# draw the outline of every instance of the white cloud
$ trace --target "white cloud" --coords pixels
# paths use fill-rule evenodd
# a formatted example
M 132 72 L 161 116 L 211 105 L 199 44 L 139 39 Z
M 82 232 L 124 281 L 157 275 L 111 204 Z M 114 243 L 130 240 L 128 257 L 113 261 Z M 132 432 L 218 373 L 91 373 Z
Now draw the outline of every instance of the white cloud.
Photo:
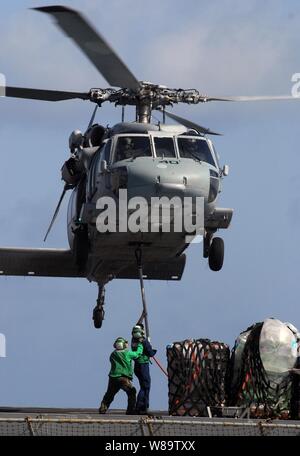
M 95 81 L 98 77 L 97 73 L 69 40 L 51 24 L 46 16 L 30 11 L 26 11 L 13 16 L 1 30 L 1 40 L 2 44 L 0 48 L 1 70 L 6 76 L 8 85 L 23 84 L 39 87 L 76 90 L 89 90 L 88 81 Z
M 262 11 L 262 16 L 259 21 L 252 17 L 241 17 L 239 22 L 237 16 L 228 21 L 226 9 L 221 9 L 216 16 L 216 21 L 206 21 L 205 17 L 195 17 L 179 29 L 175 29 L 148 42 L 147 57 L 144 61 L 144 72 L 150 72 L 153 79 L 157 73 L 162 82 L 168 85 L 189 87 L 194 86 L 203 91 L 209 90 L 211 95 L 226 95 L 260 93 L 263 89 L 268 93 L 285 90 L 289 95 L 290 74 L 286 74 L 287 57 L 291 50 L 296 48 L 297 26 L 293 23 L 291 28 L 287 20 L 282 24 L 282 28 L 278 30 L 276 17 L 271 20 L 266 17 L 268 11 Z M 298 63 L 294 62 L 295 68 L 300 67 L 300 57 Z
M 278 1 L 272 2 L 273 7 L 270 11 L 270 2 L 260 3 L 255 0 L 242 4 L 235 0 L 215 1 L 208 5 L 203 2 L 187 1 L 184 8 L 169 1 L 162 4 L 156 0 L 151 3 L 151 10 L 147 1 L 115 0 L 106 5 L 91 0 L 86 2 L 79 1 L 66 3 L 84 11 L 85 15 L 113 46 L 121 57 L 139 78 L 173 86 L 194 86 L 204 92 L 209 91 L 213 94 L 239 94 L 266 91 L 271 93 L 289 88 L 291 74 L 287 72 L 290 55 L 296 55 L 298 29 L 296 20 L 291 20 L 288 11 L 283 15 Z M 0 51 L 1 65 L 0 71 L 6 74 L 8 84 L 76 90 L 87 90 L 94 86 L 106 86 L 105 81 L 69 39 L 62 34 L 47 16 L 31 11 L 22 10 L 4 19 L 0 33 L 1 45 Z M 294 62 L 293 72 L 300 68 L 300 62 Z M 257 9 L 261 12 L 258 18 Z

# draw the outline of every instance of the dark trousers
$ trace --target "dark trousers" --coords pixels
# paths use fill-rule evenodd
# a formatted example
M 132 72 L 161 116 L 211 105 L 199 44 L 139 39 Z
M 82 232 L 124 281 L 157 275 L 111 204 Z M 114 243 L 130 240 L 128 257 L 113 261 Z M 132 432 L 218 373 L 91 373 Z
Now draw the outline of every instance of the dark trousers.
M 149 367 L 149 363 L 145 363 L 141 364 L 137 362 L 135 364 L 134 372 L 137 377 L 139 381 L 140 386 L 140 390 L 137 397 L 136 408 L 137 411 L 146 411 L 149 407 L 149 398 L 151 383 L 150 371 Z
M 136 390 L 131 381 L 128 377 L 109 377 L 109 381 L 107 391 L 104 396 L 102 401 L 108 408 L 112 402 L 115 396 L 120 390 L 120 389 L 126 392 L 128 400 L 127 412 L 132 412 L 135 410 L 136 396 Z

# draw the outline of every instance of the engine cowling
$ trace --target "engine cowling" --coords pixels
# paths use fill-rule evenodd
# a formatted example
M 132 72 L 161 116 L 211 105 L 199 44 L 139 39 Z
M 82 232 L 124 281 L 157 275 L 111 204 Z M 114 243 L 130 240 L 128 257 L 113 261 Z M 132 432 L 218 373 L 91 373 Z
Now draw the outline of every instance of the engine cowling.
M 87 130 L 84 136 L 84 147 L 96 147 L 101 145 L 106 129 L 102 126 L 98 124 L 94 124 Z

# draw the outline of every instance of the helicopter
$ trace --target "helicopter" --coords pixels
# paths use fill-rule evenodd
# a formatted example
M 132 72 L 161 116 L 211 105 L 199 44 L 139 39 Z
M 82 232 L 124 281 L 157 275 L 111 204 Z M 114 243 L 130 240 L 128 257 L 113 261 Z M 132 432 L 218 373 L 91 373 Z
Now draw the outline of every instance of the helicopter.
M 112 279 L 139 279 L 138 263 L 142 261 L 144 278 L 150 280 L 181 280 L 186 260 L 185 251 L 189 245 L 185 230 L 164 232 L 160 218 L 157 230 L 145 232 L 115 231 L 99 232 L 97 221 L 100 212 L 98 201 L 106 196 L 119 203 L 118 197 L 125 190 L 128 198 L 142 197 L 148 202 L 153 197 L 182 198 L 186 197 L 201 198 L 204 202 L 203 255 L 212 271 L 221 271 L 224 259 L 224 243 L 222 238 L 215 235 L 218 230 L 229 228 L 233 214 L 233 209 L 216 207 L 222 180 L 230 172 L 227 165 L 221 167 L 218 155 L 209 137 L 220 134 L 168 111 L 166 107 L 179 103 L 196 104 L 214 101 L 225 102 L 296 99 L 292 96 L 245 96 L 223 97 L 205 95 L 194 89 L 176 89 L 137 79 L 103 37 L 99 34 L 82 14 L 66 6 L 46 6 L 33 9 L 51 16 L 62 31 L 76 44 L 109 84 L 109 88 L 93 88 L 86 92 L 75 92 L 5 86 L 5 97 L 11 97 L 54 102 L 78 99 L 94 103 L 95 107 L 86 131 L 74 130 L 69 137 L 70 156 L 60 169 L 64 187 L 44 240 L 48 237 L 67 191 L 72 191 L 68 204 L 67 219 L 68 249 L 45 249 L 0 248 L 0 275 L 54 277 L 81 277 L 97 284 L 98 288 L 97 304 L 93 312 L 94 327 L 101 328 L 104 317 L 105 287 Z M 94 122 L 98 110 L 106 101 L 122 107 L 122 121 L 110 128 Z M 125 106 L 134 106 L 137 112 L 133 122 L 124 122 Z M 152 111 L 158 111 L 162 116 L 162 122 L 152 123 Z M 175 125 L 166 125 L 166 116 L 177 123 Z

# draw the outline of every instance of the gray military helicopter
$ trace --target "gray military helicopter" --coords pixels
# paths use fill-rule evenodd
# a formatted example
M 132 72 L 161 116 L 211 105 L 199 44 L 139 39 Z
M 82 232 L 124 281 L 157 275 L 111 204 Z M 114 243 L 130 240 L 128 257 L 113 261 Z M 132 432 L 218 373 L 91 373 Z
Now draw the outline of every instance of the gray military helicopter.
M 107 196 L 117 199 L 120 190 L 126 189 L 129 197 L 142 196 L 148 199 L 153 196 L 199 196 L 204 198 L 204 219 L 203 256 L 208 259 L 210 269 L 217 272 L 222 268 L 224 255 L 224 243 L 221 237 L 213 237 L 218 229 L 227 229 L 232 219 L 233 209 L 216 207 L 222 178 L 228 174 L 228 166 L 221 167 L 212 142 L 207 136 L 219 134 L 195 123 L 166 111 L 166 107 L 179 103 L 195 104 L 213 101 L 240 101 L 292 99 L 291 96 L 236 97 L 222 98 L 203 95 L 196 90 L 173 89 L 148 82 L 139 82 L 105 40 L 100 36 L 79 12 L 63 6 L 48 6 L 33 9 L 51 15 L 64 33 L 74 41 L 112 87 L 106 88 L 94 88 L 87 92 L 76 92 L 34 89 L 7 86 L 5 96 L 54 102 L 72 99 L 87 100 L 97 104 L 85 133 L 75 130 L 71 135 L 69 141 L 71 156 L 62 167 L 62 178 L 65 185 L 45 238 L 46 239 L 58 214 L 61 203 L 67 191 L 72 190 L 68 208 L 67 223 L 69 249 L 34 249 L 0 248 L 0 271 L 2 275 L 64 277 L 83 277 L 98 284 L 98 299 L 93 314 L 94 326 L 100 329 L 104 316 L 104 305 L 105 285 L 112 279 L 139 279 L 137 264 L 142 262 L 144 278 L 155 280 L 181 280 L 185 265 L 186 232 L 164 232 L 160 229 L 155 232 L 115 232 L 99 233 L 96 226 L 98 210 L 96 206 L 100 197 Z M 106 101 L 122 107 L 122 122 L 110 128 L 94 123 L 97 109 Z M 127 105 L 136 106 L 136 120 L 130 123 L 124 121 L 124 110 Z M 153 109 L 162 112 L 163 122 L 156 124 L 151 122 Z M 166 116 L 177 122 L 177 125 L 165 125 Z

